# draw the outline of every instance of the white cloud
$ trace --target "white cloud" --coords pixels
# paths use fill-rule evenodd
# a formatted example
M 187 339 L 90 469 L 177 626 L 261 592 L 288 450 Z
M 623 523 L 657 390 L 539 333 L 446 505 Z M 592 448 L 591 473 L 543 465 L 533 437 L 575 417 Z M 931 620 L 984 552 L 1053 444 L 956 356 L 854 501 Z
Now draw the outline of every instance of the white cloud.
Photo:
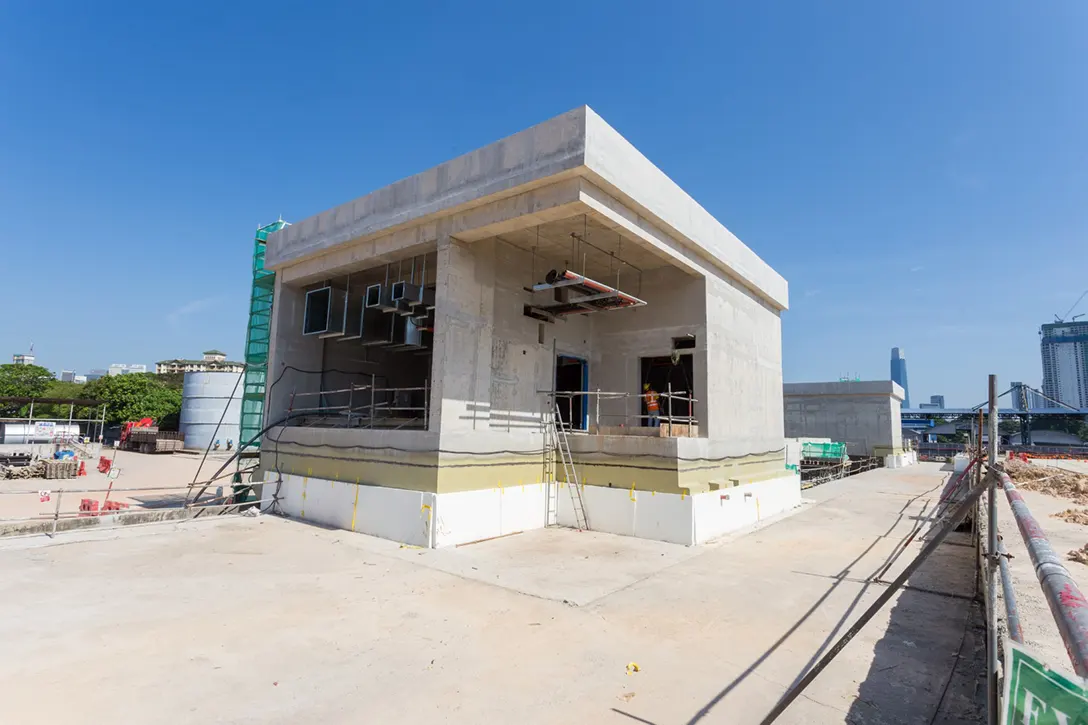
M 914 273 L 924 270 L 924 266 L 918 265 L 920 266 L 914 266 L 909 269 L 909 272 Z
M 184 319 L 203 311 L 211 308 L 219 302 L 219 298 L 214 297 L 210 297 L 191 301 L 173 310 L 167 314 L 166 319 L 172 326 L 176 326 L 181 323 Z

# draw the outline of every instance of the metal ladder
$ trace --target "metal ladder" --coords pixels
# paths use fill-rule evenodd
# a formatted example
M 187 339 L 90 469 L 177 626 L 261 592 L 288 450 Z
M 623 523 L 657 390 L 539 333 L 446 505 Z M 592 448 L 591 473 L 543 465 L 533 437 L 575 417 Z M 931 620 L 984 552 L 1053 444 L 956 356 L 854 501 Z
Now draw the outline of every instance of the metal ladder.
M 558 401 L 554 399 L 552 409 L 547 417 L 547 431 L 550 441 L 545 453 L 545 478 L 549 482 L 548 505 L 548 522 L 553 524 L 556 512 L 558 482 L 555 475 L 555 465 L 551 453 L 557 454 L 563 469 L 564 477 L 571 495 L 577 530 L 588 530 L 588 521 L 580 487 L 570 450 L 568 438 L 560 415 Z M 556 499 L 552 499 L 554 490 Z

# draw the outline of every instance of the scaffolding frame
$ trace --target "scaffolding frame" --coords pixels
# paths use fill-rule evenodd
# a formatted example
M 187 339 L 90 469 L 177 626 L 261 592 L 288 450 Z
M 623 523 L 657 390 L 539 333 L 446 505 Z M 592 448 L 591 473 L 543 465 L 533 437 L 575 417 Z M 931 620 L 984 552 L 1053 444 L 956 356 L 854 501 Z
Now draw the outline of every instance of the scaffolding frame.
M 240 441 L 247 441 L 256 436 L 263 428 L 264 413 L 275 279 L 275 272 L 264 269 L 267 236 L 286 227 L 290 224 L 280 219 L 275 222 L 258 228 L 255 235 L 252 262 L 252 287 L 244 359 L 246 366 L 244 374 L 240 419 Z M 259 447 L 261 442 L 257 439 L 252 446 Z

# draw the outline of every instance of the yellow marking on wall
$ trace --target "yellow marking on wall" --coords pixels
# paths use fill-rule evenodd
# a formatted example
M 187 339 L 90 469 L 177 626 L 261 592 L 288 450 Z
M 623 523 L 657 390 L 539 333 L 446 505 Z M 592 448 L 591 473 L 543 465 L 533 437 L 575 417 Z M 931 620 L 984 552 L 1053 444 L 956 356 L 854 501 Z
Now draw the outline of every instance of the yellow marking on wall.
M 629 493 L 629 497 L 632 502 L 636 502 L 635 491 L 635 484 L 636 483 L 632 482 Z
M 680 496 L 682 501 L 685 499 L 686 495 L 685 490 L 682 489 L 680 493 Z
M 498 488 L 500 492 L 500 495 L 504 494 L 504 491 L 503 486 L 501 480 L 498 480 Z
M 358 501 L 360 487 L 358 485 L 358 479 L 356 482 L 356 488 L 353 507 L 353 511 L 351 525 L 351 531 L 355 532 L 356 522 L 356 517 Z
M 303 488 L 301 497 L 302 501 L 300 512 L 300 518 L 305 518 L 305 503 L 307 496 L 307 487 L 309 478 L 308 476 L 303 478 Z
M 757 522 L 761 518 L 760 511 L 760 502 L 758 497 L 756 497 L 757 518 Z
M 307 476 L 311 476 L 312 474 L 312 468 L 308 468 L 307 471 Z

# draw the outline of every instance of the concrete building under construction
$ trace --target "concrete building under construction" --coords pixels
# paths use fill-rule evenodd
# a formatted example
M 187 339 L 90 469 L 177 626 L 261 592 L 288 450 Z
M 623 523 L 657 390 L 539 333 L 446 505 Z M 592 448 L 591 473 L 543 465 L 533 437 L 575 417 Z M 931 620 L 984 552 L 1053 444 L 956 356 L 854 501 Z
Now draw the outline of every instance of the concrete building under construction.
M 583 107 L 268 235 L 265 268 L 275 271 L 262 466 L 278 512 L 420 546 L 447 546 L 550 525 L 565 525 L 689 544 L 697 543 L 795 506 L 800 502 L 799 477 L 784 467 L 780 313 L 788 308 L 787 282 L 589 108 Z

